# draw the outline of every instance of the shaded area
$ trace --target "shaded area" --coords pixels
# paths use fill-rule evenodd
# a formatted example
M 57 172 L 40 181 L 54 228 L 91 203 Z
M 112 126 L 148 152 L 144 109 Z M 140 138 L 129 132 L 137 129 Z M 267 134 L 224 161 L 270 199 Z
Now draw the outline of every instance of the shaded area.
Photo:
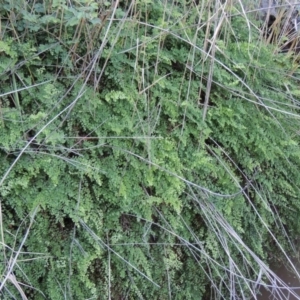
M 280 299 L 296 300 L 300 299 L 300 278 L 289 268 L 282 264 L 283 265 L 278 265 L 278 262 L 274 262 L 271 266 L 272 269 L 276 274 L 281 279 L 291 288 L 293 289 L 294 293 L 298 295 L 298 296 L 292 295 L 290 291 L 282 290 L 281 297 Z M 260 291 L 261 294 L 256 298 L 259 300 L 278 300 L 278 290 L 276 294 L 275 291 L 270 288 L 269 290 L 262 288 Z M 298 271 L 300 270 L 300 265 L 299 261 L 293 260 L 292 260 Z

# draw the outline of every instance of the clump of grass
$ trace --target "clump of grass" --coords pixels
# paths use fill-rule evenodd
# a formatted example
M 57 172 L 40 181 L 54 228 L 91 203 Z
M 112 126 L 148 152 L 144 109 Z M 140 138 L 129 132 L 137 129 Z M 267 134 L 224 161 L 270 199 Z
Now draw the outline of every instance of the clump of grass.
M 297 297 L 296 290 L 280 279 L 268 265 L 270 256 L 281 257 L 299 277 L 291 256 L 297 254 L 294 242 L 298 230 L 296 217 L 299 213 L 298 197 L 299 141 L 296 126 L 299 122 L 297 90 L 299 75 L 295 67 L 298 53 L 292 50 L 298 41 L 289 28 L 290 16 L 279 11 L 274 22 L 268 28 L 256 15 L 262 9 L 242 1 L 116 1 L 112 3 L 79 0 L 65 2 L 10 2 L 0 6 L 2 16 L 0 49 L 3 60 L 0 70 L 3 81 L 0 106 L 2 143 L 0 192 L 2 209 L 0 215 L 2 254 L 3 260 L 0 290 L 5 298 L 19 296 L 23 299 L 76 299 L 105 297 L 109 299 L 125 298 L 214 299 L 256 299 L 260 288 L 266 287 L 276 299 L 285 299 L 286 292 Z M 280 53 L 288 47 L 290 54 Z M 52 289 L 59 283 L 60 289 Z

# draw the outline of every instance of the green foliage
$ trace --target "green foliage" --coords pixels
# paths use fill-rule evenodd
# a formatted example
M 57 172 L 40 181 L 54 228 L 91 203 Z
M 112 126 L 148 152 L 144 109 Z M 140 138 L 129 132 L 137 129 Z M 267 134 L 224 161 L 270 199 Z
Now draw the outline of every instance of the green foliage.
M 289 250 L 282 228 L 273 226 L 281 222 L 291 235 L 299 232 L 298 182 L 300 161 L 299 142 L 296 130 L 299 120 L 295 103 L 297 97 L 298 73 L 292 77 L 285 74 L 294 68 L 288 57 L 281 54 L 273 55 L 273 49 L 260 43 L 259 36 L 254 30 L 250 40 L 247 20 L 241 17 L 232 17 L 229 30 L 222 28 L 215 45 L 216 51 L 211 88 L 207 88 L 210 74 L 211 54 L 203 50 L 209 25 L 197 29 L 199 5 L 185 1 L 149 1 L 121 2 L 115 12 L 107 1 L 78 1 L 69 6 L 63 1 L 39 2 L 7 1 L 0 8 L 0 13 L 8 20 L 1 23 L 6 33 L 0 43 L 1 98 L 0 103 L 0 168 L 3 175 L 14 162 L 16 163 L 0 186 L 0 194 L 5 234 L 3 238 L 7 247 L 3 255 L 3 262 L 16 255 L 14 251 L 24 242 L 14 270 L 17 280 L 28 285 L 25 291 L 28 299 L 117 299 L 127 297 L 131 299 L 201 299 L 210 296 L 212 280 L 225 298 L 232 292 L 225 287 L 231 276 L 223 269 L 235 262 L 238 269 L 236 293 L 246 295 L 251 291 L 242 279 L 256 275 L 259 269 L 258 263 L 248 250 L 265 260 L 274 246 L 268 230 L 270 227 L 285 249 Z M 27 239 L 23 240 L 29 217 L 37 207 L 38 211 Z M 9 283 L 2 297 L 19 292 Z M 203 108 L 209 92 L 208 113 L 204 119 Z M 7 269 L 1 268 L 3 279 Z

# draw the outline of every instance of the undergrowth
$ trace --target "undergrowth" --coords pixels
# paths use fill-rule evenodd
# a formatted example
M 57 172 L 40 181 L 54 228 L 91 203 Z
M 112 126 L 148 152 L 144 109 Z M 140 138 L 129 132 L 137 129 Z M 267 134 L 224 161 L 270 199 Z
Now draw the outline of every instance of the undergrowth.
M 1 270 L 0 291 L 5 299 L 256 299 L 259 288 L 264 286 L 273 290 L 276 297 L 283 297 L 283 290 L 296 293 L 269 269 L 269 261 L 279 258 L 295 269 L 290 259 L 296 253 L 294 242 L 299 234 L 299 169 L 300 165 L 299 134 L 299 77 L 297 53 L 280 53 L 280 44 L 264 40 L 263 25 L 256 15 L 259 9 L 246 1 L 127 1 L 61 0 L 43 1 L 5 0 L 0 5 L 1 24 L 0 33 L 0 126 Z

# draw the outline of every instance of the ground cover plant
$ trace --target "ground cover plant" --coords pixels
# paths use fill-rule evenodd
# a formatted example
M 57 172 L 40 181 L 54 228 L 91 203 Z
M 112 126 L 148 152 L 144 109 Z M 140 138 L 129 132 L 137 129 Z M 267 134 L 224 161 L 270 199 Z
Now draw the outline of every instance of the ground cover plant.
M 4 0 L 0 5 L 1 24 L 0 31 L 0 128 L 1 270 L 0 291 L 3 299 L 255 299 L 260 287 L 278 287 L 273 290 L 276 297 L 282 296 L 285 289 L 295 293 L 270 270 L 269 262 L 279 258 L 294 268 L 290 258 L 297 253 L 295 245 L 299 232 L 299 168 L 300 164 L 299 135 L 299 84 L 298 53 L 291 48 L 282 53 L 282 43 L 289 37 L 273 40 L 266 38 L 265 26 L 259 16 L 259 8 L 252 1 L 146 1 L 97 1 L 91 0 L 45 1 Z

